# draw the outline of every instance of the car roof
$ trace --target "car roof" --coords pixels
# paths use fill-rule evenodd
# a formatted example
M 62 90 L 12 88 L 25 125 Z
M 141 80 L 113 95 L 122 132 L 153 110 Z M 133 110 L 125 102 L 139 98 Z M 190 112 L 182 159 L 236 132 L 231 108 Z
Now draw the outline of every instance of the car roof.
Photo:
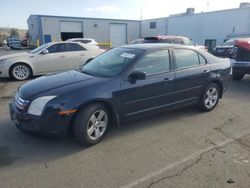
M 78 40 L 92 40 L 93 41 L 95 39 L 87 38 L 72 38 L 65 41 Z
M 141 44 L 135 44 L 120 46 L 122 48 L 130 48 L 146 50 L 151 50 L 165 48 L 179 48 L 192 49 L 196 49 L 194 50 L 200 51 L 200 50 L 192 46 L 188 46 L 179 44 L 175 44 L 161 43 L 143 43 Z
M 146 37 L 143 39 L 148 40 L 154 40 L 169 39 L 178 39 L 176 38 L 181 39 L 187 39 L 191 40 L 189 38 L 181 36 L 177 36 L 165 35 L 156 35 L 158 36 Z
M 67 43 L 77 44 L 85 48 L 86 49 L 93 49 L 97 46 L 91 44 L 87 44 L 79 42 L 67 41 L 62 41 L 58 42 L 52 42 L 48 43 L 48 45 L 59 44 L 65 44 L 63 43 L 69 44 Z

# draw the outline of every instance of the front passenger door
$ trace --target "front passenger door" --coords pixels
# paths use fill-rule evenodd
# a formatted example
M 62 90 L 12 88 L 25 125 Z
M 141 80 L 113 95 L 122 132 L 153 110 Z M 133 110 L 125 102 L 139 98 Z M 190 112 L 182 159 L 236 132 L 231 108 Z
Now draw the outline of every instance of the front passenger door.
M 68 69 L 67 66 L 67 53 L 66 55 L 67 48 L 68 48 L 66 43 L 59 43 L 57 44 L 51 45 L 51 46 L 47 48 L 47 49 L 49 53 L 45 54 L 42 54 L 42 53 L 36 56 L 35 63 L 37 70 L 38 74 L 44 74 L 58 72 L 63 71 Z
M 167 106 L 173 102 L 174 80 L 174 73 L 171 69 L 170 53 L 169 50 L 160 50 L 158 51 L 150 52 L 143 57 L 137 62 L 135 64 L 130 73 L 137 70 L 138 71 L 145 72 L 146 76 L 145 80 L 136 80 L 136 82 L 132 82 L 127 79 L 121 82 L 121 101 L 123 108 L 124 118 L 132 118 L 141 114 L 145 112 L 151 112 L 163 108 Z

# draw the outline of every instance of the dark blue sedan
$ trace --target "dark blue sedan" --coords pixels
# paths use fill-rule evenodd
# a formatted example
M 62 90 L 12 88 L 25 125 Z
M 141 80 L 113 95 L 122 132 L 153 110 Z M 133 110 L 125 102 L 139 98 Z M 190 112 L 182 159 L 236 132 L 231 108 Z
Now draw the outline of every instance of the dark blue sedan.
M 19 129 L 25 132 L 37 132 L 47 135 L 72 133 L 78 141 L 86 145 L 93 145 L 101 141 L 104 137 L 111 123 L 119 125 L 122 121 L 141 117 L 164 110 L 174 109 L 189 105 L 196 105 L 204 111 L 210 111 L 215 108 L 227 87 L 231 79 L 232 69 L 229 60 L 217 58 L 207 52 L 199 50 L 193 47 L 187 47 L 178 45 L 164 44 L 137 44 L 112 49 L 102 54 L 89 62 L 77 70 L 44 76 L 26 83 L 20 87 L 16 95 L 10 105 L 10 110 L 11 118 Z

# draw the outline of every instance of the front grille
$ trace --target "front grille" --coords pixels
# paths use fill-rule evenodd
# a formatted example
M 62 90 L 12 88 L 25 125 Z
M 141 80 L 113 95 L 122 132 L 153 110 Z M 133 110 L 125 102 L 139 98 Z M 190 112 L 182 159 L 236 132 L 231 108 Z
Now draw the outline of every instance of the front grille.
M 27 108 L 30 102 L 27 100 L 22 99 L 17 93 L 14 100 L 14 104 L 17 109 L 21 111 L 27 110 Z

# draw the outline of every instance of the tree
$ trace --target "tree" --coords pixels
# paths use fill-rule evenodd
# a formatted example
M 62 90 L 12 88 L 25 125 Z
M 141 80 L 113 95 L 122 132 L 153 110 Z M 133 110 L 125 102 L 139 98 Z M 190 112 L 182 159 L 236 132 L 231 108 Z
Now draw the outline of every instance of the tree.
M 7 34 L 3 31 L 0 30 L 0 46 L 7 37 Z
M 10 30 L 10 36 L 13 37 L 19 37 L 19 34 L 17 29 L 13 28 Z

